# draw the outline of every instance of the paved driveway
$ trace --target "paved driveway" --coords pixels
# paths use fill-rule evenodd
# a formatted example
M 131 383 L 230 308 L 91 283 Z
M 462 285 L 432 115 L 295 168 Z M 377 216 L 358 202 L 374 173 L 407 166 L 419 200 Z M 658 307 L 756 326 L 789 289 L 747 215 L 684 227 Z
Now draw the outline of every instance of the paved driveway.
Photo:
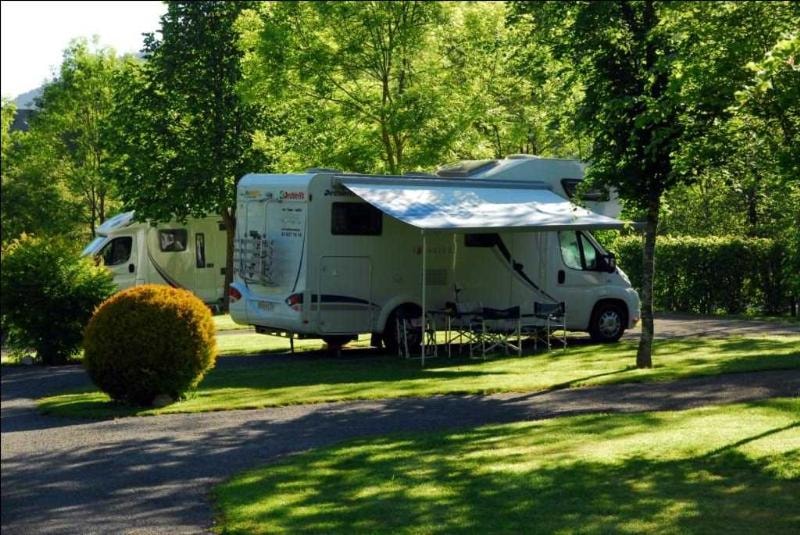
M 2 371 L 2 533 L 201 533 L 210 531 L 213 521 L 208 494 L 214 484 L 239 471 L 296 452 L 332 444 L 349 438 L 380 435 L 398 431 L 423 431 L 537 419 L 594 411 L 635 411 L 680 409 L 704 405 L 800 394 L 800 370 L 742 374 L 649 385 L 624 385 L 528 394 L 506 394 L 487 396 L 442 396 L 430 398 L 321 404 L 260 410 L 116 419 L 111 421 L 89 422 L 42 416 L 35 411 L 34 398 L 89 382 L 80 366 L 52 369 L 4 367 Z M 264 365 L 273 357 L 221 360 L 219 366 L 250 366 L 259 361 Z

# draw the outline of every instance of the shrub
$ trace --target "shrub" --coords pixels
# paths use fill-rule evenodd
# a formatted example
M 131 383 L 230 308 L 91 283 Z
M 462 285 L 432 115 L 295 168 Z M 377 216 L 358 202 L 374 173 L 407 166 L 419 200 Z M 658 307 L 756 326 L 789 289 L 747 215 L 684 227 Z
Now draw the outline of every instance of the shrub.
M 158 396 L 167 396 L 176 401 L 189 389 L 197 385 L 207 370 L 214 366 L 216 355 L 215 329 L 210 310 L 190 292 L 159 285 L 145 285 L 131 288 L 114 295 L 100 306 L 87 327 L 84 342 L 84 363 L 91 378 L 97 386 L 115 400 L 136 405 L 151 405 Z
M 80 257 L 73 244 L 58 238 L 39 238 L 24 234 L 3 248 L 0 281 L 0 302 L 4 334 L 8 334 L 8 344 L 15 350 L 34 350 L 43 364 L 62 364 L 79 351 L 84 328 L 96 307 L 115 290 L 111 274 L 104 268 L 95 266 L 91 260 Z
M 755 310 L 771 313 L 780 312 L 786 308 L 789 290 L 786 283 L 785 265 L 790 261 L 784 246 L 768 239 L 733 237 L 663 237 L 656 239 L 656 279 L 654 289 L 654 307 L 659 310 L 692 312 L 708 314 L 722 312 L 734 314 Z M 642 240 L 635 235 L 616 239 L 610 248 L 617 255 L 619 265 L 629 276 L 634 287 L 641 288 Z

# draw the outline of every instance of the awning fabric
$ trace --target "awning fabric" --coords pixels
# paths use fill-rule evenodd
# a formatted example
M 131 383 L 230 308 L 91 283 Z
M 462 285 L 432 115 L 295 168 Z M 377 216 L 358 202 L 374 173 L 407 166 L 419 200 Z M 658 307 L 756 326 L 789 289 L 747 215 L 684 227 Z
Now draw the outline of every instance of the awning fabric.
M 540 184 L 513 183 L 482 180 L 401 179 L 383 179 L 352 177 L 341 177 L 341 184 L 360 197 L 383 212 L 399 220 L 424 230 L 443 230 L 467 232 L 493 231 L 500 229 L 551 231 L 573 229 L 619 229 L 625 225 L 622 221 L 595 213 L 575 205 Z

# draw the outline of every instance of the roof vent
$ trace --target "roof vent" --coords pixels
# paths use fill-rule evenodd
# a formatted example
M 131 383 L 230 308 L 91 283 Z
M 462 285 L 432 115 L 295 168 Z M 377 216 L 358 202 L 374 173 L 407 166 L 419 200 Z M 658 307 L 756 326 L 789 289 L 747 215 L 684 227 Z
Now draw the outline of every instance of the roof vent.
M 506 157 L 506 159 L 513 160 L 522 160 L 541 159 L 541 156 L 528 154 L 511 154 Z
M 471 177 L 488 170 L 498 165 L 498 160 L 465 160 L 439 168 L 436 173 L 439 177 L 456 178 Z
M 437 175 L 431 173 L 423 172 L 419 171 L 421 172 L 407 172 L 402 175 L 402 176 L 407 177 L 416 177 L 433 178 L 437 178 Z
M 323 168 L 313 167 L 308 169 L 307 170 L 306 168 L 305 173 L 335 173 L 340 174 L 341 172 L 340 170 L 331 168 Z

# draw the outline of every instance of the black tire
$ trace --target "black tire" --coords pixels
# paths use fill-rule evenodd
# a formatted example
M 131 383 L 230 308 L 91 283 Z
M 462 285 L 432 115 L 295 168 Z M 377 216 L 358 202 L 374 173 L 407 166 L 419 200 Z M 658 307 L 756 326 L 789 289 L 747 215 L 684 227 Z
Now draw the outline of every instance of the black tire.
M 383 345 L 387 353 L 393 355 L 398 355 L 398 340 L 396 326 L 397 317 L 394 311 L 387 319 L 384 330 L 382 334 L 382 339 Z
M 625 313 L 622 307 L 617 303 L 602 303 L 595 308 L 589 327 L 589 332 L 593 341 L 601 343 L 612 343 L 618 341 L 624 333 L 626 325 Z
M 348 343 L 356 339 L 356 337 L 351 335 L 332 335 L 330 336 L 323 336 L 322 340 L 326 343 L 328 351 L 338 351 L 342 347 Z
M 388 317 L 382 336 L 383 344 L 388 354 L 397 356 L 399 348 L 399 342 L 397 334 L 397 318 L 399 313 L 406 312 L 419 315 L 419 307 L 412 304 L 401 306 L 394 310 Z M 408 341 L 410 350 L 413 352 L 415 348 L 419 348 L 421 341 L 421 329 L 417 328 L 410 331 Z

